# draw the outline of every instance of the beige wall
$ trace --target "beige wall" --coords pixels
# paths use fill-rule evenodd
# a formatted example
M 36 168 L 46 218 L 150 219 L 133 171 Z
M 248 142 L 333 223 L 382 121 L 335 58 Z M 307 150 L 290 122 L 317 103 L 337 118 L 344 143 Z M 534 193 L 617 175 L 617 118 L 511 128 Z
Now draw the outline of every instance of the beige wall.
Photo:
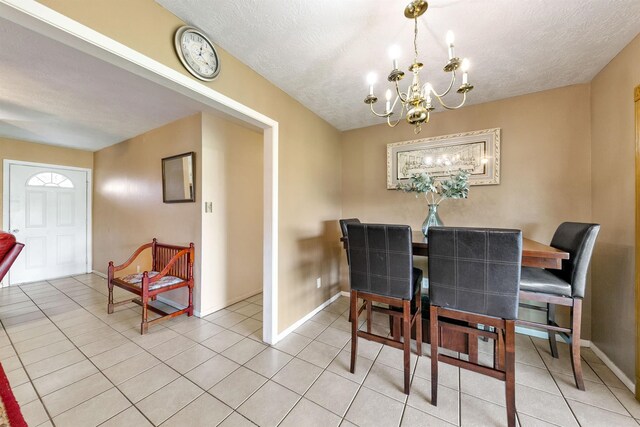
M 524 236 L 548 243 L 557 227 L 563 221 L 591 221 L 591 179 L 589 85 L 576 85 L 468 107 L 457 111 L 435 114 L 419 135 L 414 135 L 412 127 L 402 122 L 397 128 L 390 128 L 385 124 L 350 131 L 343 134 L 343 217 L 359 217 L 362 221 L 410 224 L 415 229 L 419 229 L 427 211 L 424 199 L 416 198 L 411 194 L 386 189 L 386 144 L 395 142 L 497 127 L 501 128 L 501 184 L 488 186 L 472 186 L 467 200 L 446 200 L 440 205 L 439 214 L 445 225 L 501 227 L 522 228 Z M 587 298 L 583 321 L 584 337 L 588 339 L 590 331 L 589 298 Z
M 636 331 L 634 299 L 635 245 L 635 168 L 634 164 L 635 140 L 633 88 L 640 83 L 640 36 L 636 38 L 612 60 L 591 82 L 592 146 L 592 181 L 593 221 L 602 224 L 592 263 L 593 295 L 592 313 L 594 321 L 592 327 L 592 341 L 630 378 L 635 379 L 635 335 Z
M 340 160 L 341 153 L 339 132 L 251 69 L 221 49 L 222 72 L 217 80 L 206 85 L 274 119 L 279 122 L 279 260 L 279 331 L 283 330 L 325 301 L 339 289 L 338 270 L 339 250 L 336 220 L 341 215 Z M 173 33 L 183 22 L 151 0 L 93 0 L 89 6 L 85 0 L 41 0 L 43 4 L 128 46 L 188 76 L 174 52 Z M 323 277 L 323 288 L 316 289 L 316 277 Z
M 0 138 L 0 212 L 2 212 L 3 194 L 3 160 L 16 160 L 65 166 L 77 167 L 93 169 L 93 152 L 47 145 L 11 139 Z
M 162 177 L 161 158 L 192 151 L 196 152 L 196 178 L 200 168 L 201 126 L 201 115 L 197 114 L 174 122 L 94 153 L 93 236 L 93 261 L 95 270 L 106 274 L 108 262 L 112 260 L 117 264 L 124 262 L 138 247 L 156 237 L 160 242 L 183 245 L 193 242 L 196 246 L 196 264 L 194 273 L 196 283 L 200 283 L 198 261 L 202 258 L 198 250 L 201 244 L 200 203 L 181 203 L 165 204 L 162 200 Z M 185 289 L 174 291 L 182 295 L 173 295 L 174 299 L 184 301 Z M 201 185 L 196 181 L 196 200 L 201 200 Z M 141 269 L 145 269 L 144 261 L 140 261 Z
M 262 133 L 255 132 L 214 116 L 205 113 L 202 118 L 202 167 L 199 172 L 202 183 L 202 202 L 213 202 L 212 213 L 202 213 L 202 241 L 201 250 L 207 265 L 203 265 L 201 310 L 205 312 L 220 309 L 262 291 L 263 233 L 263 154 Z

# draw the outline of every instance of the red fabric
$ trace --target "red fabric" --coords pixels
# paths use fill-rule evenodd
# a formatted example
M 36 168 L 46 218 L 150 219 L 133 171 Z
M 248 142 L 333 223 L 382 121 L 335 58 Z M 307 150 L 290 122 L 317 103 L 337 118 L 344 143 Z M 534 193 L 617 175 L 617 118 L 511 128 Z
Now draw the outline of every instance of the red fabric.
M 14 246 L 16 242 L 16 238 L 13 234 L 2 231 L 0 231 L 0 261 L 4 258 L 7 252 Z
M 10 427 L 28 427 L 20 410 L 20 408 L 14 396 L 7 378 L 1 364 L 0 365 L 0 397 L 5 408 Z

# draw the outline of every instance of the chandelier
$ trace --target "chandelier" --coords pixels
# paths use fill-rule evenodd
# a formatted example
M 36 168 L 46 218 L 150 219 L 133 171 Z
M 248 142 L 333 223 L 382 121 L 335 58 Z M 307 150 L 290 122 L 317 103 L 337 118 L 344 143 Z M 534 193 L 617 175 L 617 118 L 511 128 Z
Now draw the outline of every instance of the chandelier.
M 451 81 L 447 89 L 441 93 L 436 92 L 429 82 L 422 84 L 419 75 L 423 65 L 418 59 L 417 39 L 418 35 L 418 17 L 425 13 L 428 7 L 427 0 L 413 0 L 404 10 L 405 17 L 414 20 L 414 60 L 408 69 L 413 75 L 412 82 L 405 93 L 400 90 L 399 81 L 405 77 L 405 73 L 398 68 L 398 62 L 399 50 L 393 46 L 390 50 L 390 55 L 394 66 L 388 77 L 388 81 L 395 85 L 396 96 L 392 103 L 392 89 L 386 89 L 386 104 L 384 113 L 377 113 L 373 106 L 378 100 L 373 91 L 376 78 L 375 73 L 370 73 L 367 78 L 369 85 L 369 93 L 363 102 L 369 104 L 373 114 L 379 117 L 386 118 L 389 127 L 395 127 L 406 113 L 406 121 L 410 124 L 415 126 L 414 131 L 417 135 L 421 130 L 421 125 L 429 122 L 430 114 L 435 108 L 433 103 L 434 97 L 442 107 L 449 110 L 454 110 L 463 106 L 466 101 L 467 93 L 473 89 L 472 85 L 468 83 L 468 76 L 469 62 L 466 58 L 461 61 L 454 53 L 454 35 L 450 30 L 447 34 L 446 38 L 449 60 L 442 70 L 451 74 Z M 456 71 L 460 68 L 462 72 L 462 83 L 456 91 L 463 96 L 459 105 L 451 106 L 445 103 L 443 98 L 450 93 L 456 81 Z M 397 120 L 392 120 L 393 112 L 399 102 L 400 106 L 400 113 Z

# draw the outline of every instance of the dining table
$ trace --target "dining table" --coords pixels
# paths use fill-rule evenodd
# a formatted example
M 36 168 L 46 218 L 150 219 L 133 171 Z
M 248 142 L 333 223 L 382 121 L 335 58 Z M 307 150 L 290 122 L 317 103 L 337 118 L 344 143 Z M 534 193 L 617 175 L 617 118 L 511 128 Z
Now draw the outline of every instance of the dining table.
M 522 266 L 553 269 L 562 269 L 562 260 L 569 259 L 569 253 L 529 238 L 523 238 L 522 245 Z M 421 231 L 412 231 L 412 247 L 414 256 L 424 256 L 428 257 L 428 241 Z M 346 251 L 348 245 L 348 240 L 345 236 L 340 239 Z
M 562 269 L 562 261 L 570 258 L 570 254 L 565 251 L 531 239 L 523 237 L 522 244 L 522 266 L 552 269 Z M 471 355 L 475 354 L 474 358 L 477 358 L 477 353 L 478 349 L 477 344 L 469 340 L 469 336 L 461 332 L 449 331 L 442 331 L 440 335 L 440 346 L 454 351 Z M 423 256 L 428 257 L 428 241 L 421 231 L 412 231 L 412 248 L 414 256 Z M 429 331 L 429 323 L 428 314 L 426 318 L 423 311 L 423 330 Z M 348 238 L 343 237 L 340 239 L 346 251 L 348 247 Z M 428 333 L 423 334 L 423 341 L 428 342 Z
M 569 253 L 528 238 L 522 238 L 522 266 L 555 269 L 562 269 L 562 259 L 569 259 Z M 428 241 L 421 231 L 412 231 L 412 247 L 414 256 L 428 256 Z

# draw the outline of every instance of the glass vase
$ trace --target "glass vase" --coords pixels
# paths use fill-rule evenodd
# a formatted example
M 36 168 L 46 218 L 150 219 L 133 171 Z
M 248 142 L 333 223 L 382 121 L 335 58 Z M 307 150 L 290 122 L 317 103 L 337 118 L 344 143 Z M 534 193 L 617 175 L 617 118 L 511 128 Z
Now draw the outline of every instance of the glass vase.
M 429 204 L 429 210 L 427 216 L 424 221 L 422 225 L 422 231 L 425 237 L 428 237 L 428 229 L 433 226 L 442 226 L 444 225 L 438 214 L 437 210 L 438 206 L 437 204 Z

